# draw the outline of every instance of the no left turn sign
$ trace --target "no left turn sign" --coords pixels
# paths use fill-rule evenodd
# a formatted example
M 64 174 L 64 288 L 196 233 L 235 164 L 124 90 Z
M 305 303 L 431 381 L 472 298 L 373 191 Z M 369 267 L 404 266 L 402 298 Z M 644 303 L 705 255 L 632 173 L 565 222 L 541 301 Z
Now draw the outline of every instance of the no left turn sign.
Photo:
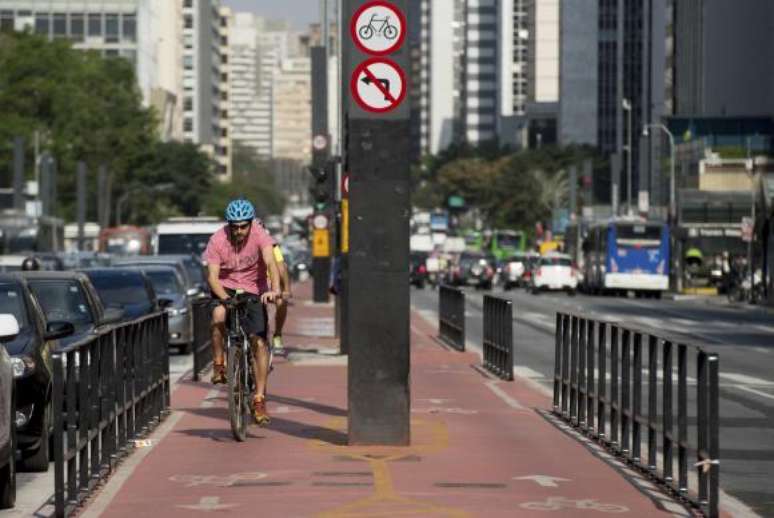
M 352 39 L 361 51 L 368 54 L 383 56 L 394 52 L 400 48 L 405 40 L 407 29 L 407 24 L 405 16 L 399 8 L 389 2 L 382 0 L 375 0 L 362 5 L 351 19 L 350 28 Z
M 359 106 L 366 111 L 374 113 L 383 113 L 391 111 L 398 107 L 405 97 L 406 93 L 406 77 L 402 69 L 394 62 L 385 58 L 372 58 L 360 64 L 353 72 L 350 85 L 352 96 Z

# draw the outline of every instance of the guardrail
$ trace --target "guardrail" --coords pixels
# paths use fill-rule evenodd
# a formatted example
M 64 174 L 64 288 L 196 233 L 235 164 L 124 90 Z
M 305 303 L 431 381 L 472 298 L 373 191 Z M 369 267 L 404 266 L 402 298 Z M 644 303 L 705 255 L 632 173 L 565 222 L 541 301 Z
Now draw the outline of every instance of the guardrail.
M 514 360 L 513 353 L 513 324 L 512 301 L 488 295 L 485 295 L 483 309 L 483 364 L 486 369 L 505 380 L 512 381 Z
M 712 518 L 718 515 L 719 485 L 719 449 L 718 386 L 719 356 L 697 347 L 684 344 L 681 340 L 651 331 L 566 313 L 557 313 L 553 406 L 554 412 L 657 480 L 676 495 Z M 689 491 L 689 466 L 697 469 L 697 492 Z M 696 380 L 688 378 L 689 362 L 695 363 Z M 642 365 L 645 340 L 647 344 L 646 367 Z M 648 410 L 643 413 L 643 391 Z M 689 402 L 695 399 L 695 407 L 689 411 Z M 695 427 L 689 431 L 689 422 Z
M 157 313 L 140 319 L 113 327 L 99 334 L 84 339 L 53 355 L 54 473 L 54 500 L 56 517 L 63 517 L 71 514 L 94 487 L 110 473 L 119 459 L 134 449 L 133 441 L 149 433 L 165 415 L 170 403 L 168 337 L 168 321 L 165 313 Z
M 439 339 L 445 343 L 460 351 L 465 351 L 465 295 L 462 290 L 448 286 L 442 285 L 439 289 Z
M 212 355 L 210 323 L 212 316 L 212 311 L 209 298 L 196 300 L 192 305 L 193 330 L 194 328 L 192 349 L 193 359 L 193 381 L 199 381 L 201 373 L 209 367 L 213 360 Z

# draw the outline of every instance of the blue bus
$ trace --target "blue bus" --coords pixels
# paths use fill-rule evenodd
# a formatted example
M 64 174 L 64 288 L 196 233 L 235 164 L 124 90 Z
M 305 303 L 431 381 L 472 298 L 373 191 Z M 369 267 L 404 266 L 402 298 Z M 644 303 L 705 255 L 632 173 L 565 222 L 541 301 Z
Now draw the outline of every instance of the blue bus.
M 660 297 L 661 293 L 669 288 L 670 240 L 669 229 L 665 223 L 641 220 L 615 220 L 591 226 L 583 243 L 584 289 L 594 294 L 621 293 L 633 290 L 637 296 L 649 296 Z

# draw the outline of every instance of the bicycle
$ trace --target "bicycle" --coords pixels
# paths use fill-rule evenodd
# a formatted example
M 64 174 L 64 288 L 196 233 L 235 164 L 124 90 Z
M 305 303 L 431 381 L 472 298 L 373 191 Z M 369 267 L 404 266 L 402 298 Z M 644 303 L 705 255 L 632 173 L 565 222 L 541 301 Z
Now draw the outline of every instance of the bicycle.
M 253 371 L 253 354 L 250 340 L 240 323 L 248 303 L 260 302 L 260 298 L 237 290 L 235 297 L 223 303 L 227 310 L 228 331 L 226 341 L 227 363 L 228 399 L 229 416 L 232 432 L 237 441 L 242 442 L 246 440 L 247 423 L 251 416 L 251 406 L 256 387 Z M 269 368 L 270 370 L 273 358 L 271 347 L 269 347 Z
M 358 31 L 360 37 L 364 40 L 368 40 L 376 34 L 382 34 L 387 40 L 392 40 L 396 38 L 398 34 L 398 28 L 390 23 L 390 16 L 386 16 L 381 19 L 377 18 L 377 14 L 373 14 L 367 25 L 360 27 Z M 381 26 L 377 29 L 375 24 L 381 23 Z

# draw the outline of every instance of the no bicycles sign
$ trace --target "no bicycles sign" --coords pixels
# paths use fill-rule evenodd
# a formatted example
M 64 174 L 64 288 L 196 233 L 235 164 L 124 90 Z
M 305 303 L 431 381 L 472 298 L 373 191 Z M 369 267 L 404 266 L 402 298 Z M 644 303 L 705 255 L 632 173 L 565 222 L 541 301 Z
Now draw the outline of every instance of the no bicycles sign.
M 401 47 L 405 39 L 407 30 L 407 24 L 405 16 L 395 5 L 383 0 L 375 0 L 362 5 L 351 19 L 350 30 L 353 41 L 362 52 L 373 55 L 382 56 L 393 53 Z
M 385 58 L 372 58 L 358 65 L 352 75 L 350 87 L 354 99 L 363 110 L 373 113 L 383 113 L 391 111 L 398 107 L 405 97 L 406 93 L 406 78 L 402 69 L 394 62 Z

